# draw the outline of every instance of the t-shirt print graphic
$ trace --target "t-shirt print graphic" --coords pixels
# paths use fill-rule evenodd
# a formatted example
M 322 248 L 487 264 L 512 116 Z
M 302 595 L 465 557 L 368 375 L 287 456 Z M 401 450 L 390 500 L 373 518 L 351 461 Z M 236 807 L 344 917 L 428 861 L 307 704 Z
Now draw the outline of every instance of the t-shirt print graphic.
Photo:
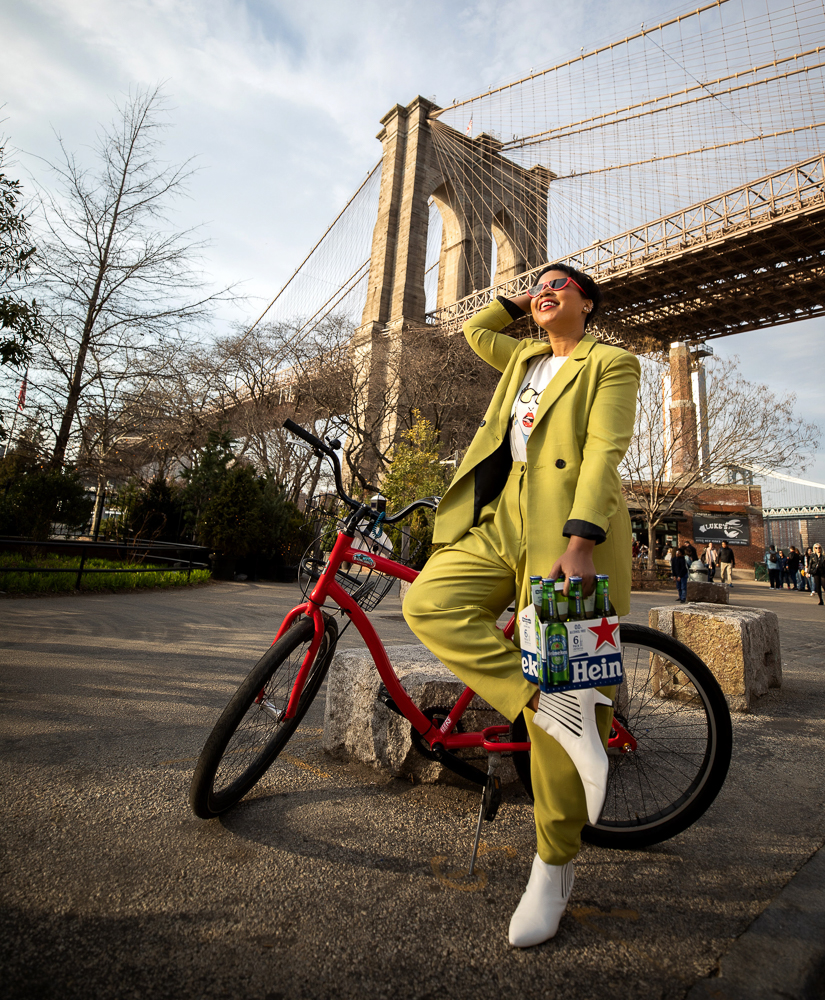
M 537 391 L 529 382 L 521 391 L 516 402 L 513 413 L 513 426 L 521 433 L 525 446 L 533 426 L 543 390 Z

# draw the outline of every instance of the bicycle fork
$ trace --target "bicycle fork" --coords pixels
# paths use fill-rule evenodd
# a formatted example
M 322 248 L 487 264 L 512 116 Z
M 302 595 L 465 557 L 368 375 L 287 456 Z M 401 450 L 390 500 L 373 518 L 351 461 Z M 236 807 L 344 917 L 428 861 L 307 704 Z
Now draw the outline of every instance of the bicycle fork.
M 502 759 L 500 753 L 489 753 L 487 777 L 482 793 L 478 819 L 473 848 L 468 872 L 469 876 L 473 876 L 479 845 L 482 826 L 483 821 L 492 821 L 495 817 L 501 802 L 501 782 L 496 772 L 501 765 Z

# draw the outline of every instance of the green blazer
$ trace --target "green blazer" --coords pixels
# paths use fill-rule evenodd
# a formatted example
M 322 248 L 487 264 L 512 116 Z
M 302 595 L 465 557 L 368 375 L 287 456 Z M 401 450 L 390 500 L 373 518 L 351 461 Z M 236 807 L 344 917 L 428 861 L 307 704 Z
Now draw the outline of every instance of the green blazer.
M 544 391 L 527 444 L 527 568 L 518 599 L 519 609 L 529 603 L 529 575 L 547 575 L 557 559 L 564 553 L 570 534 L 596 539 L 594 562 L 597 573 L 609 573 L 611 599 L 618 615 L 629 613 L 632 539 L 629 514 L 622 493 L 618 468 L 633 434 L 640 368 L 637 358 L 625 350 L 599 342 L 587 333 Z M 500 494 L 512 464 L 509 441 L 511 409 L 532 358 L 553 352 L 547 341 L 517 340 L 499 332 L 514 320 L 498 299 L 465 323 L 464 334 L 476 354 L 503 373 L 486 414 L 437 511 L 433 542 L 453 544 L 479 522 L 481 508 Z

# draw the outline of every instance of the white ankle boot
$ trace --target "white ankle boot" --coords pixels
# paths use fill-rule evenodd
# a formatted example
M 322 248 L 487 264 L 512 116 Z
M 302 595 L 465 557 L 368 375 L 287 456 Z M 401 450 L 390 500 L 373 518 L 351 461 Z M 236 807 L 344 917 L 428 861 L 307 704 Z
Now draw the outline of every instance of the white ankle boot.
M 537 854 L 534 859 L 530 878 L 526 889 L 511 919 L 509 930 L 509 942 L 512 946 L 523 948 L 534 946 L 555 936 L 573 887 L 574 875 L 572 861 L 560 866 L 545 864 Z
M 582 780 L 585 792 L 589 823 L 596 824 L 605 800 L 609 766 L 607 755 L 596 725 L 595 705 L 612 705 L 612 701 L 595 688 L 589 688 L 557 693 L 540 693 L 538 709 L 534 716 L 534 723 L 556 739 L 571 758 Z

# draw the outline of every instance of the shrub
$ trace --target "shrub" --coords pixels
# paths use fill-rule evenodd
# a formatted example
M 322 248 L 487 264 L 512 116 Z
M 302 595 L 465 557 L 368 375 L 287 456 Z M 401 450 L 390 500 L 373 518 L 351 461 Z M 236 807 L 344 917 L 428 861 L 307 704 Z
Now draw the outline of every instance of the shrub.
M 45 540 L 50 536 L 54 521 L 78 530 L 88 522 L 95 502 L 88 496 L 78 474 L 71 471 L 63 471 L 40 468 L 16 470 L 17 475 L 8 477 L 4 483 L 0 476 L 0 534 L 25 536 L 37 540 Z
M 411 429 L 404 434 L 394 450 L 390 469 L 381 486 L 382 494 L 387 497 L 389 511 L 396 512 L 415 500 L 428 496 L 441 496 L 446 492 L 451 475 L 447 467 L 440 464 L 438 449 L 438 433 L 431 423 L 415 411 L 416 421 Z M 418 568 L 423 565 L 430 553 L 434 518 L 429 512 L 418 510 L 412 516 L 410 522 L 410 551 L 414 563 Z M 398 551 L 400 531 L 392 528 L 389 532 Z

